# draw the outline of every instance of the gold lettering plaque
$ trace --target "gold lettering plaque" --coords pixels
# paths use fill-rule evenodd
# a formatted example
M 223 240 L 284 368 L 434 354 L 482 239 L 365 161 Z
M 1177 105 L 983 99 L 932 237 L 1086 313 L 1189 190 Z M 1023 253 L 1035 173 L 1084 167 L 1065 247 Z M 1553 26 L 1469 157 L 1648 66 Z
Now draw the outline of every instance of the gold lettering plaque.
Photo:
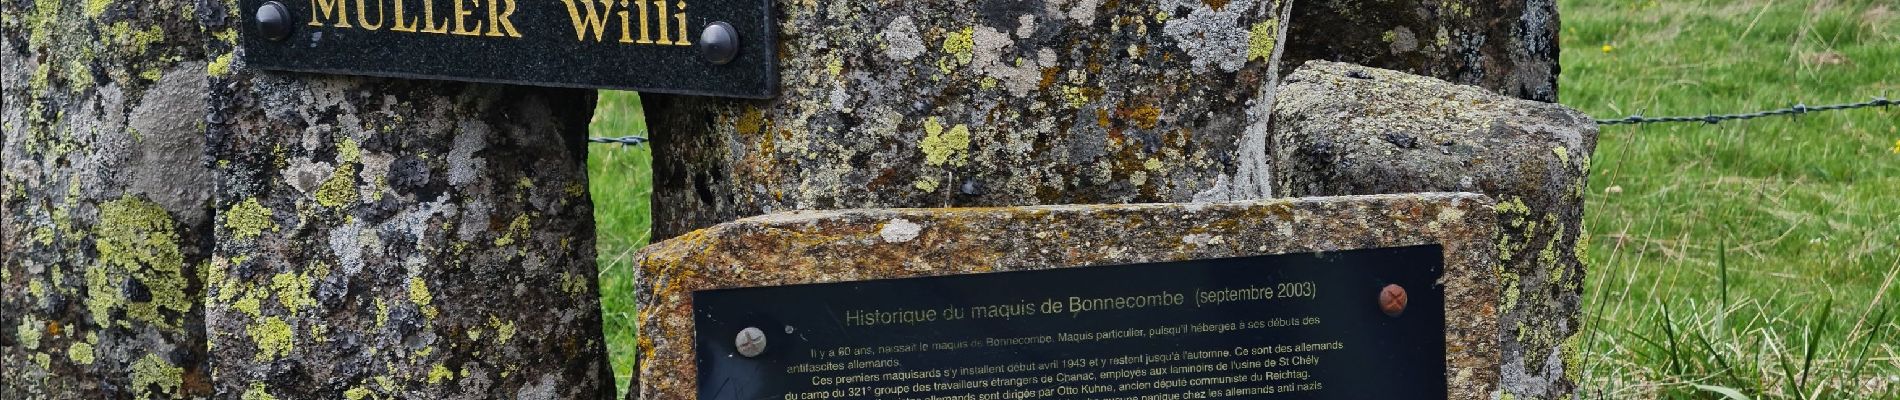
M 776 93 L 775 28 L 769 0 L 241 0 L 243 58 L 247 65 L 261 69 L 409 78 L 438 79 L 566 87 L 625 89 L 654 92 L 750 98 L 769 98 Z M 730 59 L 706 56 L 709 47 L 737 46 Z M 719 41 L 701 43 L 707 29 L 726 29 Z

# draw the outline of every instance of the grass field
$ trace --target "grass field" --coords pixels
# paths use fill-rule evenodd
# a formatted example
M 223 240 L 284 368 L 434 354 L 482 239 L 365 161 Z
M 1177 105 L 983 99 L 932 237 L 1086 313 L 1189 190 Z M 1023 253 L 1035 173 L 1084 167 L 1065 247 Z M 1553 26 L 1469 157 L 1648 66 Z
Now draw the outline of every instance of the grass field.
M 1604 126 L 1595 159 L 1587 210 L 1589 272 L 1581 383 L 1588 398 L 1775 398 L 1900 399 L 1900 298 L 1900 134 L 1900 107 L 1706 125 Z M 1900 2 L 1889 0 L 1827 0 L 1642 1 L 1562 0 L 1562 102 L 1596 116 L 1703 114 L 1865 100 L 1876 94 L 1900 99 Z M 594 145 L 590 155 L 607 334 L 621 386 L 630 374 L 633 334 L 630 256 L 647 241 L 647 150 L 641 147 Z M 593 129 L 596 137 L 646 134 L 635 94 L 604 91 Z
M 1595 156 L 1586 225 L 1591 235 L 1584 388 L 1605 398 L 1718 398 L 1725 387 L 1753 398 L 1900 399 L 1900 326 L 1896 326 L 1896 275 L 1900 262 L 1900 107 L 1731 123 L 1604 127 Z M 1892 0 L 1794 1 L 1755 0 L 1682 2 L 1563 0 L 1561 102 L 1596 116 L 1697 114 L 1864 100 L 1879 94 L 1900 98 L 1900 3 Z

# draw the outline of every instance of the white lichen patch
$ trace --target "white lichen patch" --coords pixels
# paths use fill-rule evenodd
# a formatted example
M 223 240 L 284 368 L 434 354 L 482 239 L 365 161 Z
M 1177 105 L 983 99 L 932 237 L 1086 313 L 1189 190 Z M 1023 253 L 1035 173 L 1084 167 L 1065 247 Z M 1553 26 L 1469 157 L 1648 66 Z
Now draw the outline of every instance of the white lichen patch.
M 1021 59 L 1010 57 L 1010 52 L 1016 44 L 1009 35 L 990 27 L 981 26 L 974 29 L 972 38 L 975 48 L 971 65 L 984 75 L 995 79 L 1014 96 L 1025 96 L 1037 89 L 1042 77 L 1041 68 L 1056 66 L 1056 53 L 1048 48 L 1040 49 L 1036 54 L 1035 59 Z
M 899 16 L 886 26 L 880 34 L 885 43 L 885 55 L 893 59 L 908 62 L 921 55 L 924 50 L 923 43 L 919 37 L 917 28 L 913 20 L 908 16 Z
M 486 137 L 489 130 L 486 125 L 475 123 L 460 124 L 460 131 L 454 138 L 453 147 L 448 156 L 448 181 L 451 185 L 460 186 L 474 182 L 478 177 L 482 176 L 485 168 L 485 161 L 474 156 L 476 152 L 486 148 Z
M 1195 72 L 1207 72 L 1208 68 L 1217 68 L 1225 72 L 1235 72 L 1245 65 L 1250 44 L 1250 30 L 1239 22 L 1243 15 L 1236 10 L 1252 10 L 1255 6 L 1253 0 L 1237 0 L 1218 10 L 1197 2 L 1192 4 L 1194 10 L 1184 17 L 1170 18 L 1164 24 L 1163 32 L 1175 41 L 1176 45 L 1188 54 Z
M 1051 0 L 1046 3 L 1051 14 L 1064 15 L 1074 22 L 1083 25 L 1093 25 L 1097 12 L 1101 7 L 1103 0 Z
M 842 81 L 833 85 L 832 89 L 827 96 L 832 109 L 847 114 L 852 111 L 848 104 L 850 97 L 849 91 Z
M 901 218 L 896 218 L 885 224 L 879 233 L 883 241 L 887 243 L 900 243 L 910 241 L 914 239 L 920 234 L 922 227 L 917 224 Z
M 1032 37 L 1036 31 L 1036 16 L 1032 14 L 1024 14 L 1018 17 L 1018 27 L 1015 31 L 1016 37 L 1026 39 Z
M 349 223 L 331 230 L 328 234 L 328 242 L 332 255 L 336 257 L 337 263 L 346 274 L 354 274 L 360 271 L 363 265 L 363 254 L 364 246 L 361 240 L 365 229 L 358 223 Z

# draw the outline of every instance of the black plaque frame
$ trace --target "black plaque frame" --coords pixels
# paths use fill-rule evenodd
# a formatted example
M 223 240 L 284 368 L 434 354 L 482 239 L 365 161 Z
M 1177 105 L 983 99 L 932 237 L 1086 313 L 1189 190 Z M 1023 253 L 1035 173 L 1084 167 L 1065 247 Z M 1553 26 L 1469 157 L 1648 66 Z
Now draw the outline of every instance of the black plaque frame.
M 1175 339 L 999 347 L 894 356 L 906 370 L 972 363 L 1039 362 L 1150 351 L 1251 346 L 1267 342 L 1340 341 L 1347 347 L 1312 370 L 1312 380 L 1325 383 L 1325 390 L 1268 395 L 1272 399 L 1446 398 L 1447 389 L 1445 288 L 1438 282 L 1444 273 L 1444 252 L 1440 245 L 1406 247 L 962 275 L 698 291 L 693 299 L 699 399 L 776 399 L 784 393 L 813 391 L 819 386 L 793 376 L 786 368 L 813 361 L 812 352 L 844 346 L 879 346 L 972 336 L 1019 337 L 1063 331 L 1158 326 L 1187 321 L 1215 321 L 1318 315 L 1326 321 L 1317 327 L 1282 327 L 1243 333 L 1199 334 Z M 1050 297 L 1092 297 L 1149 293 L 1170 288 L 1222 289 L 1290 281 L 1316 281 L 1321 293 L 1300 303 L 1246 302 L 1191 309 L 1118 310 L 1086 317 L 1037 316 L 975 321 L 847 327 L 843 313 L 865 309 L 925 309 L 993 303 L 1036 303 Z M 739 355 L 734 335 L 747 327 L 758 327 L 767 335 L 767 351 L 753 358 Z M 1405 287 L 1410 302 L 1401 316 L 1387 316 L 1379 306 L 1379 291 L 1389 283 Z M 1060 398 L 1105 397 L 1080 394 Z
M 617 43 L 619 23 L 610 24 L 601 42 L 579 41 L 561 1 L 516 0 L 516 14 L 510 19 L 522 37 L 465 36 L 391 31 L 387 19 L 381 30 L 309 26 L 314 0 L 279 0 L 288 10 L 291 33 L 281 41 L 266 39 L 260 32 L 255 13 L 267 0 L 240 0 L 242 56 L 246 65 L 259 69 L 420 79 L 435 79 L 561 87 L 618 89 L 660 93 L 769 99 L 777 94 L 776 24 L 771 0 L 689 0 L 688 32 L 696 43 L 702 29 L 713 22 L 727 22 L 738 32 L 738 56 L 728 64 L 716 65 L 701 58 L 698 46 L 629 45 Z M 341 1 L 354 16 L 356 0 Z M 438 9 L 457 0 L 434 0 Z M 424 0 L 402 0 L 412 7 Z

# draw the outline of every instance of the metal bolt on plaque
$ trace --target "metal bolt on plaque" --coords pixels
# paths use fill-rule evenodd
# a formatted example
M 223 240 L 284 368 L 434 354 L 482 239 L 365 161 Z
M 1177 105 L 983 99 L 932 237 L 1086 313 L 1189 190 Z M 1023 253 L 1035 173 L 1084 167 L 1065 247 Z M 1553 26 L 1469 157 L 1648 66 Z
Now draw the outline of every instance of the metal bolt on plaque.
M 1379 304 L 1382 312 L 1391 317 L 1397 317 L 1404 312 L 1408 302 L 1407 294 L 1404 288 L 1396 284 L 1387 284 L 1381 291 L 1379 295 Z
M 292 28 L 287 7 L 276 1 L 269 1 L 260 6 L 256 11 L 254 17 L 257 28 L 264 38 L 274 41 L 281 41 L 289 37 Z
M 732 62 L 739 52 L 739 40 L 736 30 L 728 23 L 722 21 L 708 24 L 702 31 L 698 45 L 703 58 L 716 65 L 722 65 Z
M 735 340 L 735 346 L 741 355 L 749 358 L 758 356 L 765 350 L 767 342 L 766 337 L 761 330 L 755 327 L 747 327 L 739 332 Z

